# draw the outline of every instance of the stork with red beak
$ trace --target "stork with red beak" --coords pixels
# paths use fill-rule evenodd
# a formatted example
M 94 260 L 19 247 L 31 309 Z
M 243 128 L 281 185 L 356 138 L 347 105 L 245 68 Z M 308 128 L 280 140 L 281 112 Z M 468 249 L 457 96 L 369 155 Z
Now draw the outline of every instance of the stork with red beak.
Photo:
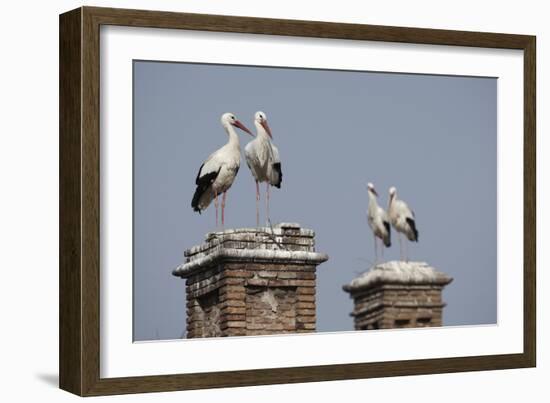
M 259 226 L 259 214 L 260 190 L 259 183 L 266 182 L 266 215 L 269 220 L 270 185 L 280 188 L 282 179 L 281 163 L 278 150 L 272 141 L 273 138 L 271 130 L 268 124 L 266 115 L 262 110 L 255 113 L 254 123 L 257 133 L 256 138 L 247 144 L 245 148 L 245 158 L 248 166 L 256 182 L 256 216 L 257 226 Z
M 227 192 L 233 183 L 240 167 L 240 158 L 241 156 L 239 138 L 237 133 L 235 127 L 244 131 L 253 136 L 253 134 L 231 113 L 224 113 L 221 118 L 221 123 L 229 138 L 227 143 L 222 147 L 210 155 L 201 166 L 196 178 L 196 189 L 191 203 L 193 210 L 200 213 L 208 207 L 213 199 L 214 200 L 216 209 L 216 227 L 218 227 L 218 195 L 223 194 L 221 206 L 222 213 L 221 217 L 222 227 L 224 226 L 225 216 L 224 212 L 225 208 Z
M 389 218 L 383 208 L 378 205 L 377 200 L 378 195 L 372 183 L 368 183 L 367 188 L 368 192 L 369 202 L 367 213 L 368 223 L 373 233 L 374 239 L 375 257 L 375 261 L 378 262 L 378 243 L 377 238 L 381 239 L 385 247 L 391 247 L 391 232 Z M 383 246 L 382 249 L 381 247 L 383 257 Z

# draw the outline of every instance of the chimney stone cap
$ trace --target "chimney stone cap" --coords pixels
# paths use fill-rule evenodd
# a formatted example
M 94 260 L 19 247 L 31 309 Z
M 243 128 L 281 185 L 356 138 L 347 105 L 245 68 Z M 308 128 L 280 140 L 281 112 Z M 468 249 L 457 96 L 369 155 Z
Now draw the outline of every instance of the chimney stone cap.
M 234 238 L 239 236 L 239 234 L 260 234 L 283 235 L 290 232 L 296 236 L 309 237 L 314 237 L 315 235 L 313 230 L 301 228 L 300 224 L 296 223 L 280 223 L 270 227 L 250 227 L 231 229 L 227 229 L 220 231 L 215 231 L 207 233 L 205 239 L 207 242 L 215 238 L 226 237 Z
M 438 285 L 443 286 L 448 284 L 454 279 L 442 272 L 438 271 L 424 262 L 391 261 L 378 264 L 372 267 L 366 272 L 354 279 L 348 284 L 344 285 L 343 289 L 348 292 L 353 292 L 370 288 L 381 284 Z
M 267 263 L 317 265 L 329 259 L 327 254 L 315 252 L 314 231 L 302 228 L 299 223 L 281 223 L 271 227 L 239 228 L 207 233 L 203 243 L 192 247 L 185 251 L 186 260 L 172 271 L 172 275 L 185 278 L 217 264 L 221 261 L 256 263 Z

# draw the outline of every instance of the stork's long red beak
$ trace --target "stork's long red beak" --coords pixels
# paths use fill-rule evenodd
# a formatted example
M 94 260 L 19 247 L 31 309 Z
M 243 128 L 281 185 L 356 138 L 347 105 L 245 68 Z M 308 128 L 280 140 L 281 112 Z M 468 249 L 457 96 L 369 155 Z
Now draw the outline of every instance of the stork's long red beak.
M 272 135 L 270 128 L 267 122 L 268 121 L 264 119 L 260 122 L 263 128 L 264 128 L 271 139 L 273 138 Z
M 247 128 L 238 120 L 236 120 L 233 124 L 234 126 L 239 128 L 254 137 L 254 136 L 251 131 Z

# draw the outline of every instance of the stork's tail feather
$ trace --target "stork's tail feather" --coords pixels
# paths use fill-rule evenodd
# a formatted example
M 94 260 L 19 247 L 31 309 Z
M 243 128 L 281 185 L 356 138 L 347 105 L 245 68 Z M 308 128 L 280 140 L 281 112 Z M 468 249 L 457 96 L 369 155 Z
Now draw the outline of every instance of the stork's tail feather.
M 384 237 L 383 240 L 384 245 L 389 248 L 391 245 L 391 229 L 390 224 L 388 221 L 384 221 L 384 226 L 386 230 L 387 234 L 388 235 Z
M 194 211 L 201 213 L 201 211 L 207 207 L 203 204 L 201 207 L 201 199 L 204 194 L 208 191 L 212 184 L 215 180 L 221 169 L 216 172 L 210 172 L 201 176 L 202 166 L 200 171 L 199 169 L 199 174 L 196 179 L 196 189 L 192 199 L 191 205 Z
M 194 211 L 199 213 L 200 214 L 201 213 L 201 209 L 199 206 L 199 202 L 201 197 L 204 193 L 207 190 L 199 185 L 196 189 L 192 199 L 191 205 Z
M 410 235 L 408 237 L 410 241 L 418 242 L 418 238 L 419 234 L 415 224 L 415 221 L 411 218 L 407 218 L 406 220 L 411 230 L 412 234 L 408 234 Z
M 273 171 L 276 172 L 276 178 L 271 184 L 276 187 L 279 188 L 281 187 L 282 180 L 283 174 L 282 176 L 281 163 L 279 162 L 275 163 L 273 163 L 272 166 Z

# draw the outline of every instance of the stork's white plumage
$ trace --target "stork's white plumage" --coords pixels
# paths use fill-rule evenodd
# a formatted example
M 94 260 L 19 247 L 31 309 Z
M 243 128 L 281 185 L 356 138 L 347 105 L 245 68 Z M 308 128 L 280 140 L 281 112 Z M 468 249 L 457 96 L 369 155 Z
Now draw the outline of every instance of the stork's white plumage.
M 377 204 L 377 198 L 378 195 L 372 183 L 368 183 L 367 187 L 369 199 L 369 204 L 367 212 L 368 223 L 373 233 L 374 238 L 375 256 L 376 262 L 378 259 L 377 242 L 377 238 L 381 239 L 386 247 L 391 247 L 391 232 L 389 219 L 385 210 Z M 383 254 L 383 246 L 382 248 L 382 256 Z
M 259 212 L 260 192 L 259 183 L 266 182 L 266 214 L 269 219 L 269 212 L 270 186 L 274 186 L 280 188 L 282 180 L 281 162 L 278 149 L 272 142 L 272 134 L 269 126 L 267 122 L 267 118 L 264 112 L 258 111 L 255 115 L 254 122 L 257 133 L 256 138 L 247 144 L 245 148 L 245 158 L 248 166 L 256 182 L 256 214 L 257 224 L 259 227 Z
M 218 195 L 223 193 L 222 204 L 222 227 L 224 224 L 224 212 L 227 192 L 233 183 L 240 166 L 240 145 L 238 136 L 235 130 L 235 127 L 239 128 L 253 136 L 251 132 L 231 113 L 224 113 L 221 118 L 221 123 L 229 138 L 227 143 L 222 147 L 210 155 L 201 166 L 196 178 L 196 189 L 191 204 L 194 211 L 200 212 L 208 207 L 213 200 L 215 201 L 216 213 L 216 226 L 218 226 Z
M 408 240 L 414 242 L 418 242 L 418 231 L 416 227 L 415 216 L 413 212 L 404 201 L 398 199 L 396 189 L 394 186 L 389 189 L 389 202 L 388 213 L 392 226 L 401 234 L 405 234 Z M 401 238 L 399 235 L 400 245 L 400 250 L 401 248 Z M 401 258 L 403 258 L 402 249 L 401 251 Z M 408 260 L 407 256 L 405 260 Z

